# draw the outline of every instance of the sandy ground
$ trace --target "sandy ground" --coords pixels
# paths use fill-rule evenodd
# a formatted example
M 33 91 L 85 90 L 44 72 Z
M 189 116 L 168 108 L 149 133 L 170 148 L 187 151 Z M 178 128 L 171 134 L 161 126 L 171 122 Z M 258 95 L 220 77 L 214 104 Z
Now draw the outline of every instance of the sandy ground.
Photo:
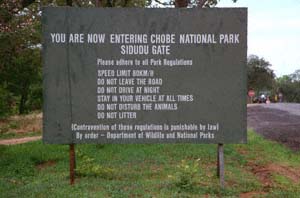
M 16 115 L 8 118 L 4 120 L 0 120 L 0 133 L 8 133 L 21 134 L 19 135 L 25 134 L 29 132 L 36 132 L 37 136 L 33 137 L 16 138 L 10 139 L 6 139 L 0 140 L 0 145 L 9 145 L 25 143 L 31 141 L 33 141 L 41 139 L 41 136 L 39 135 L 38 134 L 41 134 L 42 128 L 42 113 L 40 112 L 33 112 L 33 113 L 26 115 Z
M 0 145 L 11 145 L 20 144 L 32 141 L 40 140 L 43 137 L 39 136 L 35 136 L 33 137 L 28 137 L 20 138 L 8 139 L 4 140 L 0 140 Z

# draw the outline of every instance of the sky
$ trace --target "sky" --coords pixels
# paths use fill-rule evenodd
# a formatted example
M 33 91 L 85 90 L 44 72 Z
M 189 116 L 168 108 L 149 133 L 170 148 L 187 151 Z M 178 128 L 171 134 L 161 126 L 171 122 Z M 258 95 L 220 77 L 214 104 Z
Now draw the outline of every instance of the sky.
M 273 69 L 277 77 L 293 73 L 295 70 L 300 69 L 300 0 L 238 0 L 238 2 L 234 3 L 230 0 L 221 0 L 217 7 L 248 7 L 248 55 L 257 55 L 261 58 L 263 58 L 272 64 L 271 69 Z

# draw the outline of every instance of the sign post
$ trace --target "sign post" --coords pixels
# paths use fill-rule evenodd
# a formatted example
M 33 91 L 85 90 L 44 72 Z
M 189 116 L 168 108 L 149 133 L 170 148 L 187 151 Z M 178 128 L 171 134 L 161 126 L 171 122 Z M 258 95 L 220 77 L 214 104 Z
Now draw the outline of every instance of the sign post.
M 76 161 L 75 156 L 75 148 L 74 144 L 69 144 L 69 160 L 70 168 L 69 166 L 70 170 L 70 185 L 74 185 L 75 181 L 75 159 Z M 66 0 L 66 5 L 68 6 L 72 6 L 72 0 Z
M 218 144 L 217 149 L 217 176 L 219 177 L 220 183 L 220 187 L 223 188 L 224 188 L 225 185 L 224 174 L 225 176 L 224 171 L 224 151 L 223 144 Z
M 69 156 L 70 162 L 69 160 L 70 164 L 70 185 L 74 185 L 75 181 L 75 162 L 76 164 L 75 157 L 75 146 L 74 144 L 70 144 L 69 147 Z
M 66 7 L 54 8 L 44 8 L 42 17 L 43 31 L 43 60 L 44 122 L 43 141 L 50 144 L 70 144 L 70 181 L 74 184 L 75 151 L 74 144 L 86 143 L 211 143 L 218 144 L 219 174 L 224 187 L 224 165 L 223 144 L 247 142 L 246 124 L 246 103 L 245 99 L 246 87 L 247 27 L 247 8 L 215 9 L 117 9 L 87 8 L 83 9 Z

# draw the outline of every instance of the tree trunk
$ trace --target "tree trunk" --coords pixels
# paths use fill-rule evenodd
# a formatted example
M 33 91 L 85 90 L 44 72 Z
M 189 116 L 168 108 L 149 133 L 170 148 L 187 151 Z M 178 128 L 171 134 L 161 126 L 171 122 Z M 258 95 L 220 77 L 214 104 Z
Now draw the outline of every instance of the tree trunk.
M 66 5 L 68 6 L 72 6 L 72 0 L 66 0 Z
M 94 0 L 96 1 L 95 6 L 96 7 L 103 7 L 103 5 L 102 0 Z
M 204 7 L 205 4 L 207 0 L 198 0 L 198 7 L 202 7 L 200 8 Z
M 21 94 L 21 97 L 19 107 L 19 114 L 24 114 L 25 112 L 25 104 L 27 100 L 27 91 L 25 94 L 25 92 Z
M 35 2 L 35 0 L 22 0 L 21 2 L 22 4 L 23 9 L 24 8 Z
M 189 2 L 189 0 L 175 0 L 175 6 L 176 8 L 183 7 L 187 7 Z M 207 1 L 208 0 L 198 0 L 197 6 L 203 8 L 201 7 L 205 7 L 204 6 Z
M 176 8 L 187 7 L 188 5 L 188 0 L 175 0 L 175 6 Z

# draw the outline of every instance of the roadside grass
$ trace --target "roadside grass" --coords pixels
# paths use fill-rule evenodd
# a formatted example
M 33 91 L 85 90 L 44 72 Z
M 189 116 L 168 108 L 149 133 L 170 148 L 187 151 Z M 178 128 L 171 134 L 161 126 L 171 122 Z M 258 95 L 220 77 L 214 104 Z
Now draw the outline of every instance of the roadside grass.
M 77 157 L 77 169 L 82 171 L 76 178 L 76 183 L 73 187 L 69 185 L 69 163 L 68 159 L 69 150 L 67 145 L 45 145 L 40 141 L 10 146 L 0 146 L 0 197 L 121 197 L 226 197 L 242 197 L 248 193 L 254 193 L 256 197 L 300 197 L 300 152 L 296 153 L 279 144 L 266 140 L 252 131 L 248 131 L 248 144 L 240 145 L 225 145 L 225 175 L 226 187 L 223 191 L 219 187 L 218 179 L 216 175 L 216 145 L 190 144 L 132 144 L 122 145 L 118 144 L 96 145 L 76 145 Z M 176 184 L 176 176 L 182 174 L 194 182 L 188 189 Z M 178 167 L 183 161 L 189 164 L 195 164 L 198 168 L 194 175 L 183 171 Z
M 31 132 L 22 133 L 8 132 L 4 133 L 0 133 L 0 140 L 10 139 L 15 138 L 20 138 L 27 137 L 40 136 L 42 135 L 41 131 L 33 131 Z
M 42 127 L 42 113 L 38 111 L 27 115 L 15 115 L 0 121 L 0 140 L 2 139 L 19 138 L 26 137 L 37 136 L 41 135 Z

